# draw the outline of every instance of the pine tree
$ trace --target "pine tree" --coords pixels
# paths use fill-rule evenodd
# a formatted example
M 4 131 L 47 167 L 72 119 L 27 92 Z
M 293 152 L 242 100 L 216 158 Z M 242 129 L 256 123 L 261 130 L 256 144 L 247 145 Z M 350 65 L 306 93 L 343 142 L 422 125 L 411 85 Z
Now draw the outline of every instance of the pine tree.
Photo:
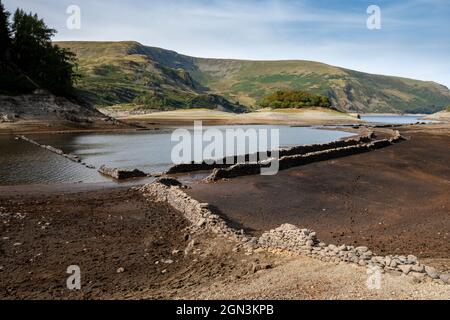
M 8 58 L 9 52 L 11 45 L 11 33 L 9 19 L 10 14 L 6 11 L 2 2 L 0 0 L 0 59 L 5 60 Z
M 77 76 L 74 71 L 75 57 L 73 53 L 52 44 L 51 39 L 57 31 L 50 28 L 36 14 L 26 13 L 22 9 L 17 9 L 13 17 L 12 30 L 12 39 L 13 61 L 23 72 L 40 86 L 56 94 L 60 94 L 65 95 L 70 94 L 73 88 L 73 81 Z

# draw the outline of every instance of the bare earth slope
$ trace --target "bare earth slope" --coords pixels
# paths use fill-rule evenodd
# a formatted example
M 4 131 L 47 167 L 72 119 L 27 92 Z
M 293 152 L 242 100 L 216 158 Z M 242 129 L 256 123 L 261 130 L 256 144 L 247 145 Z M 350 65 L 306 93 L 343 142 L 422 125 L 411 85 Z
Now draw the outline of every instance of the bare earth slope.
M 58 97 L 45 92 L 31 94 L 11 96 L 0 95 L 0 133 L 31 131 L 52 131 L 74 129 L 115 129 L 128 127 L 128 125 L 124 125 L 112 118 L 103 114 L 94 108 L 89 106 L 83 105 L 63 97 Z

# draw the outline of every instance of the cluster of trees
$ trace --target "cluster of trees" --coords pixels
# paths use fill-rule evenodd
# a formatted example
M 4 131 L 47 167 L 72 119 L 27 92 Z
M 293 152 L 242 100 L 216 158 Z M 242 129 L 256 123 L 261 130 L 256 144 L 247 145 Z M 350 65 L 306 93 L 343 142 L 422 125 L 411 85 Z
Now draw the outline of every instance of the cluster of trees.
M 78 76 L 75 70 L 76 60 L 74 54 L 51 43 L 51 39 L 57 31 L 50 28 L 35 14 L 27 13 L 18 8 L 10 20 L 10 13 L 6 11 L 2 3 L 0 1 L 0 91 L 4 93 L 26 93 L 38 88 L 42 88 L 59 95 L 71 95 L 73 88 L 73 83 Z
M 294 108 L 315 107 L 319 107 L 330 108 L 331 104 L 328 97 L 320 95 L 315 95 L 308 92 L 302 91 L 276 91 L 276 92 L 262 99 L 259 103 L 260 107 L 281 108 Z
M 197 108 L 216 109 L 220 108 L 224 110 L 239 113 L 247 112 L 246 108 L 238 103 L 234 104 L 223 97 L 215 94 L 201 94 L 197 95 L 180 91 L 170 90 L 166 90 L 162 92 L 156 91 L 150 91 L 145 94 L 137 96 L 133 101 L 133 103 L 148 108 L 162 110 L 170 110 L 176 108 Z

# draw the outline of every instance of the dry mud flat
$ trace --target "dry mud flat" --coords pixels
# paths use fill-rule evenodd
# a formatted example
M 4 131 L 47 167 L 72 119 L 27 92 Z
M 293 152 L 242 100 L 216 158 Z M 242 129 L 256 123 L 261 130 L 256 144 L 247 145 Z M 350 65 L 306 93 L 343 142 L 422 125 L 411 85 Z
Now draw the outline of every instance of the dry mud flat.
M 306 257 L 256 250 L 246 250 L 233 239 L 206 232 L 198 233 L 182 215 L 163 202 L 156 202 L 135 190 L 119 188 L 82 192 L 23 193 L 18 186 L 15 191 L 0 195 L 0 242 L 0 296 L 7 299 L 22 298 L 118 299 L 167 298 L 248 298 L 327 299 L 373 298 L 394 299 L 450 299 L 450 286 L 428 281 L 417 283 L 409 276 L 383 274 L 380 289 L 372 290 L 367 287 L 367 269 L 356 265 L 329 263 Z M 393 181 L 400 179 L 391 174 L 399 168 L 408 171 L 397 173 L 407 177 L 424 177 L 420 170 L 428 172 L 422 180 L 435 185 L 431 191 L 438 192 L 445 184 L 445 158 L 443 146 L 448 146 L 448 129 L 434 130 L 431 138 L 425 129 L 412 128 L 403 132 L 410 140 L 375 152 L 322 162 L 332 166 L 341 161 L 357 163 L 364 168 L 348 167 L 346 172 L 358 174 L 370 172 L 361 160 L 355 158 L 393 151 L 396 147 L 412 141 L 413 153 L 401 152 L 407 158 L 398 166 L 399 152 L 380 158 L 398 164 L 392 168 L 384 167 Z M 420 260 L 427 264 L 440 262 L 445 267 L 447 242 L 432 234 L 442 232 L 437 229 L 432 231 L 428 221 L 439 220 L 433 227 L 448 230 L 448 209 L 443 216 L 439 210 L 428 220 L 400 219 L 398 223 L 407 231 L 394 235 L 406 240 L 401 253 L 413 253 L 417 247 L 427 250 L 430 261 Z M 82 290 L 72 292 L 66 288 L 67 267 L 74 264 L 79 265 L 82 273 Z M 388 241 L 384 241 L 377 226 L 369 225 L 363 234 L 370 239 L 381 239 L 370 244 L 380 243 L 380 247 L 367 246 L 380 255 L 379 248 L 388 248 Z M 207 185 L 221 197 L 220 185 L 234 184 L 246 191 L 246 184 L 238 178 L 230 182 Z M 339 239 L 325 232 L 326 228 L 317 232 L 320 239 L 330 236 L 330 243 L 339 243 Z M 384 218 L 391 207 L 388 202 L 373 214 Z M 348 201 L 361 201 L 359 194 L 349 193 Z M 421 246 L 415 245 L 412 236 L 405 238 L 407 232 L 415 232 L 416 241 L 421 241 Z M 321 206 L 324 198 L 319 188 L 316 206 Z M 316 163 L 292 170 L 303 171 L 320 164 Z M 260 214 L 257 200 L 253 205 L 253 214 Z M 427 147 L 430 153 L 427 158 L 419 150 Z M 379 162 L 372 159 L 373 171 L 380 166 Z M 448 194 L 444 188 L 440 196 L 448 201 Z M 317 227 L 299 223 L 299 227 L 309 227 L 317 231 Z M 244 221 L 261 222 L 253 216 Z M 388 191 L 384 199 L 395 199 Z M 339 218 L 332 221 L 340 229 Z M 346 190 L 344 182 L 336 188 Z M 364 237 L 355 237 L 353 241 L 363 241 Z M 386 231 L 391 237 L 396 228 Z M 243 209 L 247 208 L 245 202 L 240 202 Z M 437 203 L 437 209 L 447 204 Z M 350 244 L 348 236 L 350 232 L 343 242 Z M 420 135 L 425 140 L 418 144 Z M 195 187 L 187 193 L 197 192 Z M 247 198 L 254 193 L 244 193 Z M 242 179 L 258 179 L 251 176 Z M 411 169 L 414 174 L 406 175 Z M 421 258 L 426 255 L 415 253 Z M 358 222 L 351 227 L 358 228 Z M 392 222 L 386 226 L 396 225 Z
M 450 143 L 449 125 L 436 126 L 409 126 L 399 130 L 409 140 L 375 151 L 311 164 L 281 171 L 276 176 L 245 176 L 215 183 L 193 183 L 187 193 L 202 202 L 210 203 L 221 213 L 237 225 L 242 226 L 250 233 L 258 234 L 287 222 L 303 228 L 309 228 L 316 231 L 320 239 L 328 243 L 366 246 L 378 254 L 413 254 L 421 258 L 434 258 L 436 263 L 450 269 L 450 197 L 449 193 L 450 175 L 450 154 L 448 150 Z
M 202 288 L 214 282 L 227 282 L 231 279 L 239 279 L 251 273 L 251 268 L 262 260 L 273 261 L 264 253 L 247 256 L 243 253 L 232 252 L 235 244 L 208 234 L 197 235 L 190 232 L 187 221 L 180 214 L 165 204 L 149 201 L 138 191 L 125 188 L 117 188 L 86 192 L 55 192 L 45 195 L 36 193 L 25 197 L 18 187 L 16 195 L 0 196 L 0 297 L 4 299 L 74 299 L 177 298 L 186 296 L 191 292 L 201 292 Z M 68 290 L 66 286 L 68 265 L 78 265 L 81 270 L 81 290 Z
M 415 284 L 411 278 L 383 274 L 381 289 L 371 290 L 366 286 L 367 276 L 365 268 L 345 264 L 339 265 L 319 261 L 311 258 L 272 253 L 261 250 L 248 252 L 233 240 L 219 237 L 215 234 L 194 232 L 182 215 L 163 203 L 149 201 L 135 190 L 115 188 L 92 192 L 63 193 L 8 196 L 0 198 L 1 215 L 0 298 L 7 299 L 207 299 L 213 298 L 232 299 L 369 299 L 373 298 L 394 299 L 450 299 L 450 287 L 429 282 Z M 73 291 L 66 289 L 66 267 L 73 264 L 80 265 L 82 289 Z

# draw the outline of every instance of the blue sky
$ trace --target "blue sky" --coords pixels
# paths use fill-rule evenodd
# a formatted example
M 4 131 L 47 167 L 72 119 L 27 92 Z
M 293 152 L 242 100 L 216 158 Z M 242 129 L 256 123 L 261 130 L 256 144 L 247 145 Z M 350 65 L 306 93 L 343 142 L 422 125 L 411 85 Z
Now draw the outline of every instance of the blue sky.
M 18 6 L 26 10 L 35 12 L 46 21 L 48 25 L 58 30 L 55 40 L 135 40 L 147 45 L 156 46 L 199 57 L 230 58 L 265 60 L 300 59 L 317 61 L 361 71 L 435 81 L 450 87 L 450 0 L 412 0 L 398 1 L 376 0 L 369 1 L 361 0 L 316 0 L 292 1 L 270 0 L 263 1 L 203 0 L 160 1 L 128 0 L 2 0 L 7 9 L 13 11 Z M 81 8 L 81 30 L 70 30 L 66 27 L 67 7 L 73 4 Z M 366 11 L 369 5 L 378 5 L 381 10 L 381 30 L 368 30 L 366 26 L 368 15 Z

